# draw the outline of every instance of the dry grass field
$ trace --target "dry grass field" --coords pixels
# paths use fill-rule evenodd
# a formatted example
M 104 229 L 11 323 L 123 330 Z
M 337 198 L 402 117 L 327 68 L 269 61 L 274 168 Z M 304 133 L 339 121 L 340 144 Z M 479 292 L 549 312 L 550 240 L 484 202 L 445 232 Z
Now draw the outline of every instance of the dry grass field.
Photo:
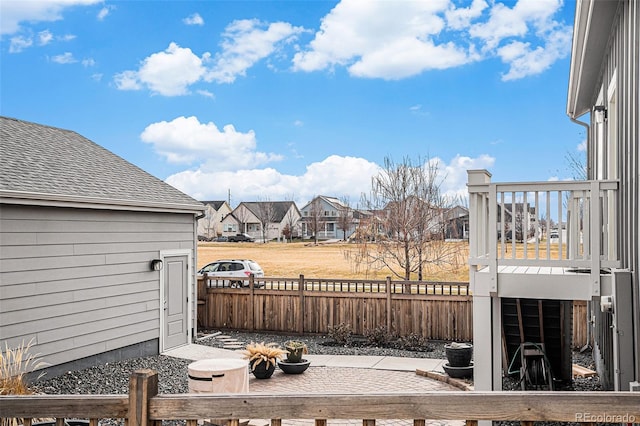
M 297 277 L 301 274 L 311 278 L 385 279 L 388 275 L 397 280 L 389 270 L 366 271 L 358 270 L 348 259 L 346 252 L 355 248 L 353 244 L 341 243 L 324 244 L 316 245 L 300 242 L 288 243 L 281 243 L 271 242 L 266 244 L 256 243 L 204 243 L 200 242 L 198 246 L 198 268 L 218 259 L 253 259 L 261 265 L 267 277 Z M 426 272 L 424 281 L 440 281 L 469 282 L 469 271 L 467 263 L 468 245 L 461 243 L 450 244 L 461 244 L 459 258 L 456 264 L 444 269 L 434 269 Z

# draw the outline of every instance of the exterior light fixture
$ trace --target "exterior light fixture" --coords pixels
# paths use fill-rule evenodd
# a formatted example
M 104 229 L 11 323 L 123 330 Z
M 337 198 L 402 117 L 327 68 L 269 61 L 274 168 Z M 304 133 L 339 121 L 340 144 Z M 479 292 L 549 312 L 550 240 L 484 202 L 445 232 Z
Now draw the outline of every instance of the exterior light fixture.
M 607 110 L 605 106 L 603 105 L 598 105 L 593 107 L 594 114 L 595 116 L 594 121 L 597 123 L 604 123 L 604 122 L 607 118 Z
M 150 269 L 153 271 L 158 271 L 162 270 L 163 266 L 163 261 L 160 259 L 155 259 L 150 262 Z

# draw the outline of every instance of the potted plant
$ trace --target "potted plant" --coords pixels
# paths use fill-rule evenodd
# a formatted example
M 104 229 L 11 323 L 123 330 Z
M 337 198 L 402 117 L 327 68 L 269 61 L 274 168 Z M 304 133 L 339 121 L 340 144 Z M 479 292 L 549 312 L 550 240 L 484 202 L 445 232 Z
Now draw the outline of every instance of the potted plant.
M 473 372 L 473 364 L 471 361 L 473 354 L 473 345 L 469 343 L 453 342 L 445 345 L 445 352 L 448 363 L 447 363 L 442 367 L 448 375 L 454 378 L 459 378 L 470 377 Z
M 286 360 L 277 362 L 279 367 L 285 374 L 299 374 L 304 372 L 308 367 L 311 362 L 301 357 L 309 352 L 307 346 L 304 342 L 295 340 L 290 340 L 284 343 L 287 354 Z
M 249 360 L 250 369 L 256 378 L 261 379 L 267 379 L 273 374 L 277 361 L 282 359 L 287 352 L 275 343 L 271 343 L 265 344 L 264 342 L 256 343 L 252 342 L 246 346 L 243 352 L 245 358 Z
M 295 363 L 301 362 L 303 354 L 308 354 L 308 349 L 306 343 L 296 340 L 290 340 L 284 343 L 284 347 L 287 352 L 287 356 L 286 361 Z

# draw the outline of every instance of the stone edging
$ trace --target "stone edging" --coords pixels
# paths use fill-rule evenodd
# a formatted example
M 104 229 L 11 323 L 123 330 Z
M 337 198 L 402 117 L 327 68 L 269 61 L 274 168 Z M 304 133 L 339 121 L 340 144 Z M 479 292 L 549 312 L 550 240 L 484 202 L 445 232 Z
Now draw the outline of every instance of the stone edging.
M 419 369 L 416 369 L 416 374 L 425 377 L 443 382 L 458 388 L 464 391 L 474 391 L 474 386 L 466 381 L 449 377 L 448 375 L 433 371 L 427 371 Z

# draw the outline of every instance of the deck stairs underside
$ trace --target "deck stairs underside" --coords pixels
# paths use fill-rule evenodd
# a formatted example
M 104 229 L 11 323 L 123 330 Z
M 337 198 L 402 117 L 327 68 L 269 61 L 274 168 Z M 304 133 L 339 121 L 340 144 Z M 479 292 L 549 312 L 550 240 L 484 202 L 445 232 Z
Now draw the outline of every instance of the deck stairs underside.
M 571 357 L 572 313 L 573 305 L 571 301 L 539 299 L 507 298 L 501 298 L 503 345 L 503 364 L 506 371 L 520 371 L 522 363 L 523 348 L 535 348 L 543 351 L 551 368 L 553 380 L 570 381 L 572 361 Z

